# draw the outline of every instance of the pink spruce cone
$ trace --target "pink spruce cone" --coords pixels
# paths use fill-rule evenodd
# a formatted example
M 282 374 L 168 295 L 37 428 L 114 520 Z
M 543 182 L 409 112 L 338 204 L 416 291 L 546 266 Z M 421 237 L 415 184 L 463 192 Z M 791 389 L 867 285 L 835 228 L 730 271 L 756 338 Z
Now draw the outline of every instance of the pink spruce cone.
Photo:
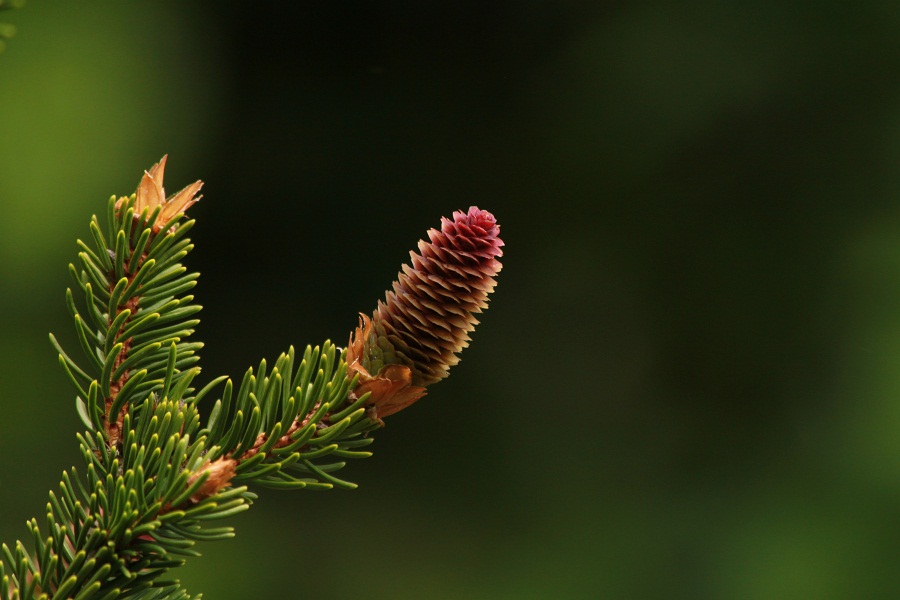
M 466 212 L 456 211 L 452 221 L 442 217 L 441 230 L 431 229 L 428 233 L 429 241 L 420 240 L 417 253 L 411 252 L 412 266 L 404 264 L 397 280 L 371 317 L 363 316 L 349 343 L 347 360 L 351 370 L 360 374 L 360 383 L 354 391 L 356 397 L 371 391 L 369 403 L 381 418 L 403 409 L 425 395 L 425 387 L 446 377 L 450 367 L 460 362 L 457 355 L 470 341 L 469 334 L 478 322 L 474 315 L 487 307 L 488 296 L 496 286 L 495 277 L 502 267 L 499 261 L 504 243 L 499 237 L 499 226 L 492 214 L 473 206 Z

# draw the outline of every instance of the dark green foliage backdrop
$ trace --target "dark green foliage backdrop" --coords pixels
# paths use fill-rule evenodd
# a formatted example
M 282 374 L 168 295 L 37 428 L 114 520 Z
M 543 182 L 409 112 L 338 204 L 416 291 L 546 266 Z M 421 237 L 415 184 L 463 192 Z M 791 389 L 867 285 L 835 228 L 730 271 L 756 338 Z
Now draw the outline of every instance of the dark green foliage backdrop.
M 20 30 L 0 58 L 0 310 L 0 537 L 8 542 L 25 535 L 24 519 L 40 514 L 63 468 L 77 463 L 74 400 L 45 335 L 51 330 L 70 346 L 76 344 L 62 299 L 77 237 L 86 237 L 89 214 L 105 210 L 107 196 L 133 191 L 143 170 L 169 152 L 169 192 L 199 178 L 206 180 L 189 264 L 199 270 L 204 374 L 238 376 L 261 357 L 329 338 L 344 344 L 359 311 L 370 311 L 419 237 L 450 211 L 476 204 L 497 214 L 508 247 L 498 291 L 460 366 L 422 402 L 387 421 L 368 459 L 344 471 L 362 486 L 356 491 L 264 493 L 254 509 L 236 519 L 237 540 L 208 546 L 182 575 L 190 589 L 214 598 L 272 597 L 437 599 L 626 598 L 734 599 L 896 597 L 900 594 L 900 19 L 894 3 L 621 3 L 542 2 L 398 3 L 135 3 L 36 1 L 3 16 Z

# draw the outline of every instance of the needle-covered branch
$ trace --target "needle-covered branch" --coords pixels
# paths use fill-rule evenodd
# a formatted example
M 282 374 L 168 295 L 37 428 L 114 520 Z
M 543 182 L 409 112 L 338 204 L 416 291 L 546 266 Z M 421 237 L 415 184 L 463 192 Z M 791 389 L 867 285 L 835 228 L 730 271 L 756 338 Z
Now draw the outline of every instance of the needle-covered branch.
M 368 457 L 371 433 L 384 425 L 383 418 L 412 404 L 455 363 L 495 283 L 502 243 L 493 216 L 474 207 L 444 220 L 440 231 L 432 229 L 371 318 L 364 317 L 345 351 L 329 342 L 297 352 L 292 347 L 269 365 L 265 360 L 245 373 L 236 389 L 229 377 L 214 378 L 198 390 L 191 386 L 200 372 L 197 353 L 203 345 L 192 340 L 200 308 L 189 293 L 199 277 L 181 264 L 193 246 L 186 235 L 195 223 L 183 214 L 199 199 L 200 181 L 167 198 L 163 185 L 166 157 L 144 173 L 134 196 L 109 199 L 104 225 L 95 215 L 90 222 L 87 241 L 78 240 L 78 260 L 68 268 L 75 284 L 65 294 L 82 357 L 66 352 L 54 336 L 50 338 L 64 372 L 76 391 L 76 410 L 86 430 L 76 433 L 85 467 L 64 472 L 58 490 L 50 493 L 45 519 L 28 521 L 29 544 L 0 545 L 0 599 L 190 598 L 177 582 L 164 580 L 167 572 L 197 554 L 195 542 L 230 538 L 234 530 L 214 523 L 248 509 L 255 497 L 246 486 L 321 489 L 356 486 L 336 475 L 349 459 Z M 215 392 L 218 397 L 204 423 L 198 409 L 199 401 Z

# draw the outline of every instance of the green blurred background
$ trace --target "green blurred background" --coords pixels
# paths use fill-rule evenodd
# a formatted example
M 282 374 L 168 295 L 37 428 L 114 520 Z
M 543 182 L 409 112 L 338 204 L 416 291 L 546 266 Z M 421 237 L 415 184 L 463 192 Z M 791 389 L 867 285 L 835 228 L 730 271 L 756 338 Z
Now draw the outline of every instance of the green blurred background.
M 235 519 L 236 540 L 201 546 L 204 555 L 179 573 L 190 590 L 214 599 L 251 597 L 445 599 L 648 599 L 898 598 L 900 589 L 900 15 L 896 2 L 504 2 L 82 3 L 37 0 L 1 16 L 20 30 L 0 58 L 0 382 L 0 539 L 8 543 L 25 535 L 24 520 L 41 514 L 62 469 L 78 463 L 73 395 L 46 338 L 49 330 L 77 348 L 63 296 L 78 239 L 110 195 L 131 193 L 144 169 L 169 152 L 168 190 L 205 179 L 189 265 L 200 270 L 205 375 L 233 374 L 292 345 L 346 340 L 359 311 L 370 312 L 417 240 L 445 214 L 476 204 L 497 214 L 507 246 L 497 293 L 460 365 L 420 403 L 387 421 L 369 460 L 350 464 L 343 473 L 362 486 L 354 492 L 263 492 L 254 509 Z

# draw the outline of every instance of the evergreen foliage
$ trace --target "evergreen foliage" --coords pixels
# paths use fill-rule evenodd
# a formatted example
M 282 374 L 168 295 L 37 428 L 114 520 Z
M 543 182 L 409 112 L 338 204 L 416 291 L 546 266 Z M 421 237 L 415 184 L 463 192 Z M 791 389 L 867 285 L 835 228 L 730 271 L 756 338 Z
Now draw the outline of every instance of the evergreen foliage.
M 85 469 L 64 471 L 57 491 L 51 491 L 44 520 L 29 520 L 30 550 L 21 542 L 3 547 L 0 563 L 0 599 L 64 598 L 89 599 L 138 598 L 190 599 L 177 581 L 166 579 L 167 572 L 197 554 L 195 542 L 231 538 L 234 530 L 220 521 L 249 508 L 256 496 L 246 485 L 280 488 L 352 488 L 356 486 L 336 475 L 348 459 L 368 457 L 369 433 L 383 425 L 370 392 L 356 393 L 360 375 L 348 366 L 346 353 L 329 342 L 297 352 L 292 347 L 270 365 L 264 360 L 246 372 L 236 389 L 230 378 L 217 377 L 199 389 L 194 386 L 202 344 L 191 339 L 200 309 L 190 292 L 199 278 L 181 263 L 194 246 L 186 235 L 195 223 L 184 216 L 202 182 L 198 182 L 166 200 L 162 185 L 165 159 L 145 173 L 137 192 L 129 198 L 109 198 L 104 225 L 95 215 L 89 224 L 89 242 L 78 240 L 78 260 L 68 268 L 75 285 L 66 291 L 66 302 L 73 319 L 82 357 L 73 359 L 51 334 L 63 370 L 77 392 L 76 409 L 85 430 L 77 434 Z M 218 397 L 205 424 L 197 409 L 200 400 L 215 392 Z

